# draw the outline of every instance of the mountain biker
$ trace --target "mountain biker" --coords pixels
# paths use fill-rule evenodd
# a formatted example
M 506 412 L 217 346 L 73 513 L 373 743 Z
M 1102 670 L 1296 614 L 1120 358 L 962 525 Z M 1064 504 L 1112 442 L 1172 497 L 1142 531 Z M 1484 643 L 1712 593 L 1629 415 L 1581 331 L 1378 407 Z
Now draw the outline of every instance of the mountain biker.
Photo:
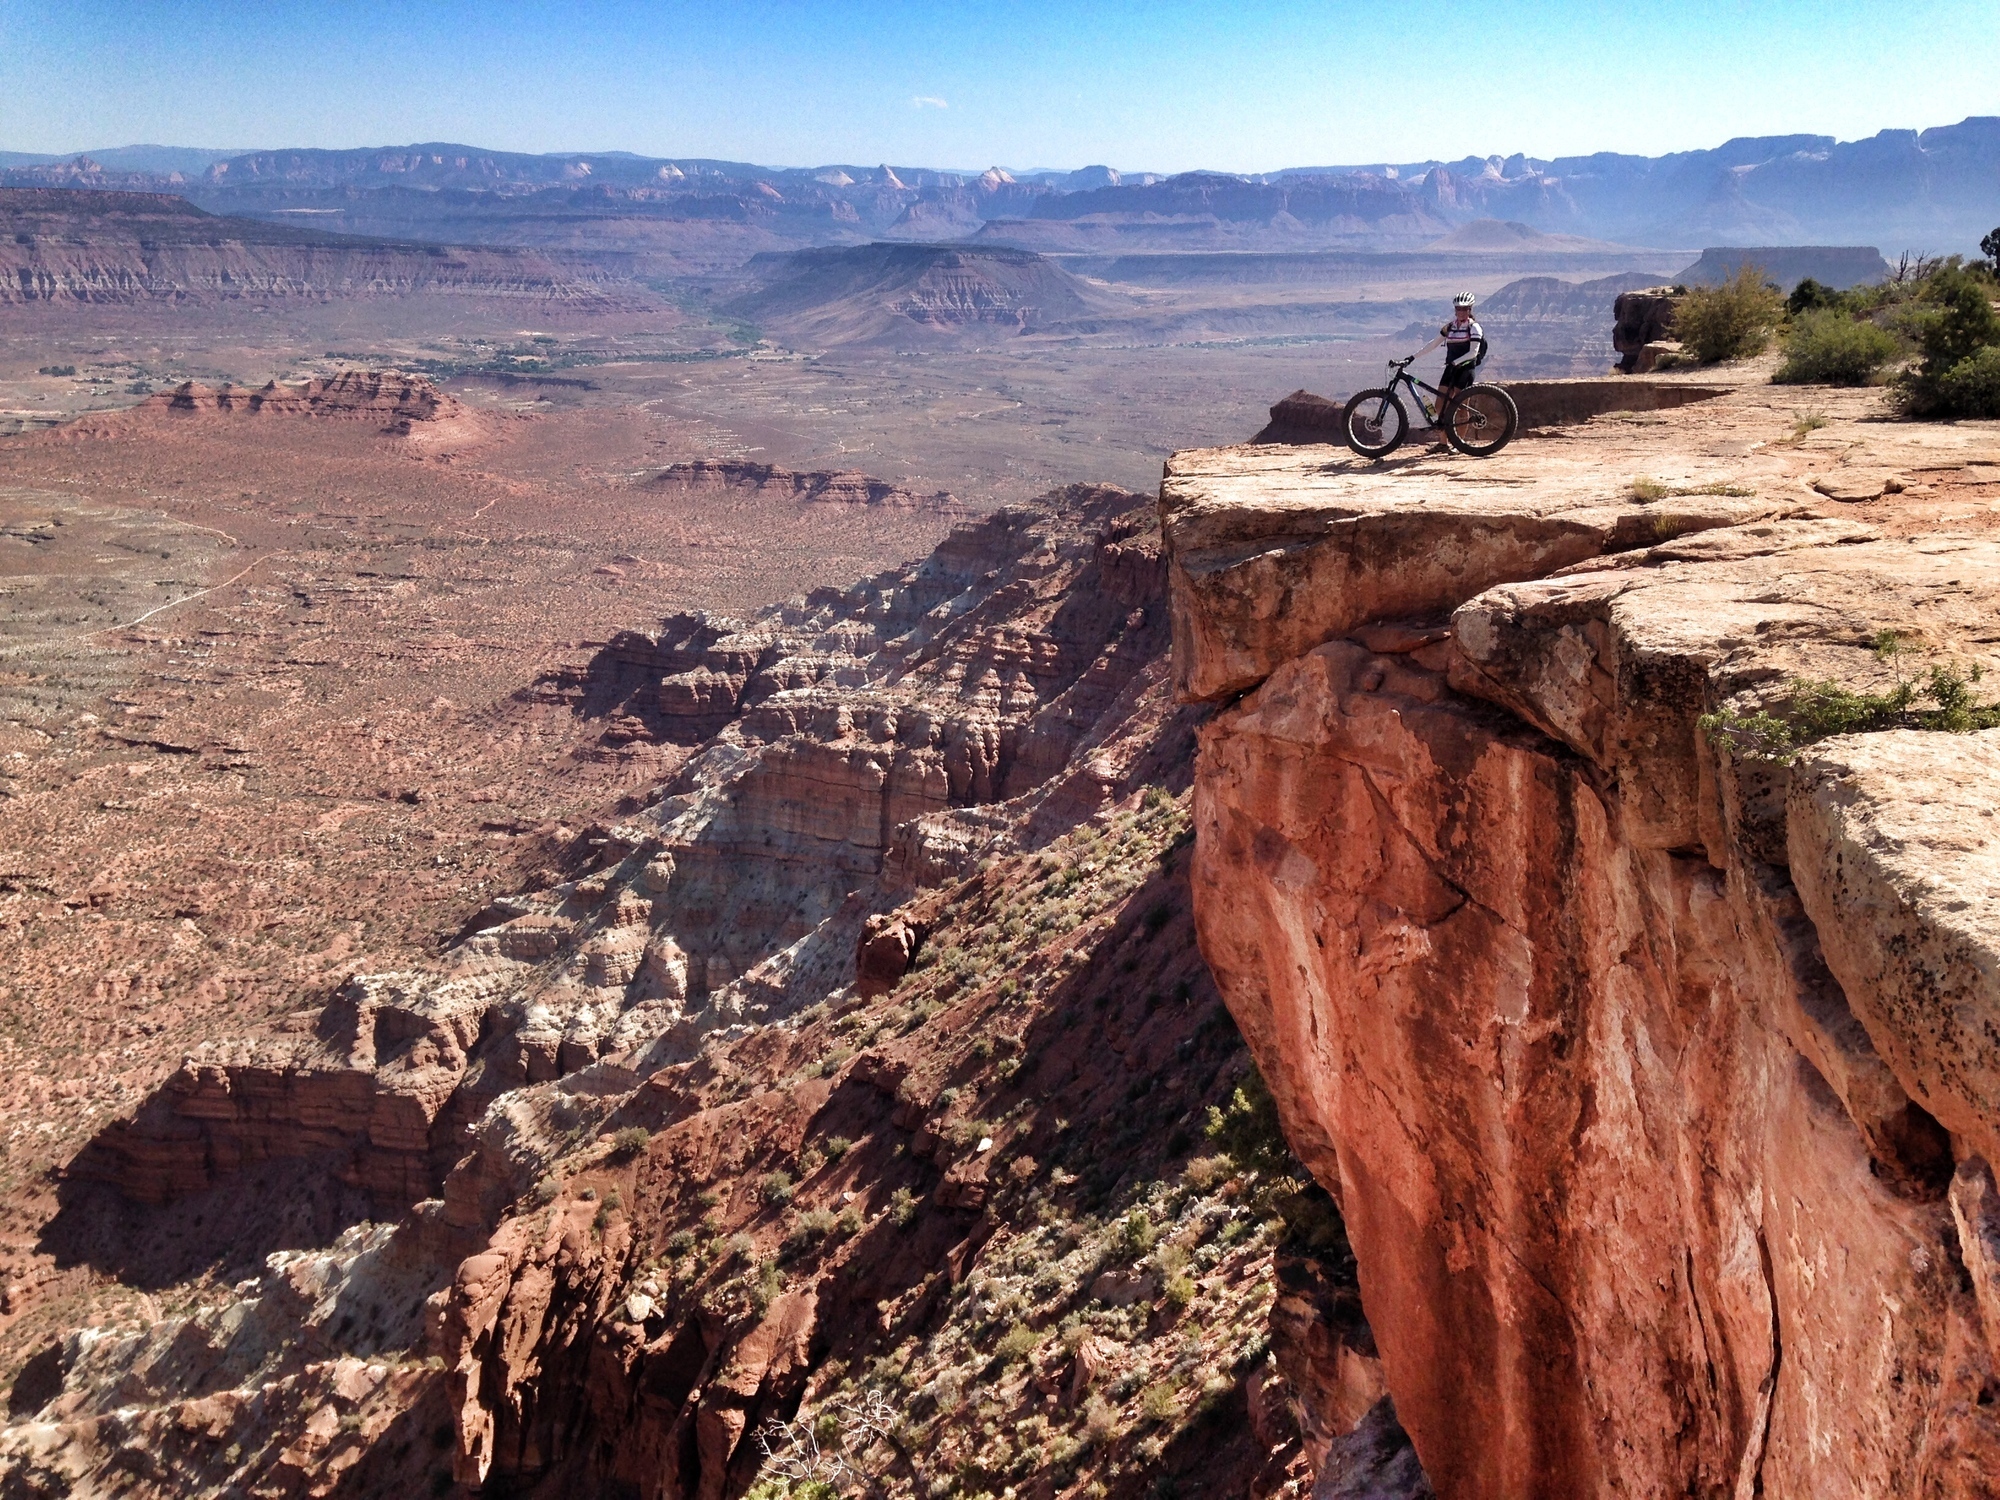
M 1475 369 L 1487 357 L 1488 345 L 1480 326 L 1473 318 L 1474 297 L 1468 292 L 1461 292 L 1453 298 L 1453 319 L 1440 328 L 1439 336 L 1417 351 L 1418 357 L 1441 344 L 1446 348 L 1445 369 L 1438 383 L 1440 391 L 1446 394 L 1473 385 Z

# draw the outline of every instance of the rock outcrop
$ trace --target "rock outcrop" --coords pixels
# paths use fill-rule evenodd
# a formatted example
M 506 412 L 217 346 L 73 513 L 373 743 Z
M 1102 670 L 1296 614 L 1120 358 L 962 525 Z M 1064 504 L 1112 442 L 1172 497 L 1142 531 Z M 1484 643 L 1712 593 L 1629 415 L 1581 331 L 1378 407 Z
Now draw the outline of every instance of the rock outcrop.
M 1723 495 L 1670 515 L 1614 493 L 1569 510 L 1575 458 L 1633 464 L 1723 445 L 1673 423 L 1655 418 L 1653 458 L 1606 431 L 1515 487 L 1507 470 L 1450 461 L 1368 473 L 1253 449 L 1176 455 L 1162 491 L 1180 688 L 1191 697 L 1243 694 L 1204 729 L 1196 783 L 1196 915 L 1204 953 L 1275 1094 L 1288 1137 L 1342 1206 L 1394 1406 L 1440 1494 L 1988 1495 L 2000 1466 L 1993 1240 L 1992 946 L 1994 736 L 1898 731 L 1757 754 L 1701 720 L 1782 710 L 1796 678 L 1890 688 L 1896 669 L 1873 649 L 1890 629 L 1940 667 L 1990 666 L 2000 547 L 1975 531 L 1913 543 L 1799 503 L 1824 456 L 1742 445 Z M 1745 394 L 1706 422 L 1749 426 L 1758 397 Z
M 894 507 L 931 509 L 950 514 L 963 513 L 968 509 L 947 491 L 923 492 L 892 484 L 855 470 L 821 471 L 794 471 L 745 460 L 699 459 L 671 464 L 643 482 L 649 487 L 695 490 L 741 490 L 788 499 L 840 505 L 885 505 Z
M 393 370 L 344 370 L 333 376 L 312 378 L 292 386 L 274 380 L 255 388 L 227 384 L 213 388 L 191 381 L 147 397 L 140 406 L 175 413 L 225 413 L 322 418 L 377 422 L 386 432 L 409 436 L 417 423 L 438 423 L 467 415 L 459 401 L 441 392 L 429 378 Z
M 1613 304 L 1613 349 L 1620 357 L 1619 369 L 1629 374 L 1652 368 L 1652 362 L 1644 359 L 1646 347 L 1671 341 L 1676 311 L 1685 289 L 1674 286 L 1660 286 L 1619 293 Z

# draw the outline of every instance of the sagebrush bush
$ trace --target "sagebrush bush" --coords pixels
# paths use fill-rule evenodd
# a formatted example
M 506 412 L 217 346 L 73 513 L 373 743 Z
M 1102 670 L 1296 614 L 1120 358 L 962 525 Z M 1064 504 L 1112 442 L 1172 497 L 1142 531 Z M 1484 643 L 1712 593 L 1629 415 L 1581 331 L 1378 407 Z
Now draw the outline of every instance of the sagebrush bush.
M 650 1141 L 651 1133 L 646 1127 L 636 1125 L 620 1129 L 613 1137 L 613 1154 L 620 1158 L 631 1158 L 645 1151 Z
M 998 1342 L 995 1352 L 1000 1359 L 1010 1363 L 1023 1358 L 1032 1353 L 1038 1342 L 1038 1336 L 1026 1323 L 1016 1322 L 1006 1332 Z
M 1786 312 L 1785 298 L 1767 282 L 1760 267 L 1743 265 L 1731 279 L 1719 286 L 1691 288 L 1675 310 L 1673 337 L 1681 343 L 1684 354 L 1702 365 L 1749 357 L 1763 351 Z
M 1958 362 L 1939 379 L 1938 388 L 1945 408 L 1951 415 L 1967 418 L 2000 418 L 2000 345 L 1989 345 L 1973 355 Z
M 1799 313 L 1784 338 L 1785 359 L 1773 377 L 1775 383 L 1856 386 L 1868 383 L 1883 366 L 1898 355 L 1900 347 L 1893 335 L 1871 323 L 1857 320 L 1841 310 L 1824 309 Z
M 1988 274 L 1949 263 L 1927 276 L 1910 324 L 1923 356 L 1920 366 L 1903 380 L 1903 405 L 1908 414 L 1918 416 L 1976 416 L 1993 413 L 1997 408 L 1983 406 L 1992 389 L 1990 350 L 2000 345 L 2000 316 L 1991 305 L 1996 288 Z

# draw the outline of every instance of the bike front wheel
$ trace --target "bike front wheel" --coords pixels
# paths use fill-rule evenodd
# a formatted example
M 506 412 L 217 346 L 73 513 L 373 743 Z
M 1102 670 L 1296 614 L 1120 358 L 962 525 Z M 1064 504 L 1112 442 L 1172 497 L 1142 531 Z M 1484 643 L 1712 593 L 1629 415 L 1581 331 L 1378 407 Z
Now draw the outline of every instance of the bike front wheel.
M 1477 383 L 1457 393 L 1447 406 L 1443 416 L 1445 435 L 1452 446 L 1468 456 L 1485 457 L 1495 454 L 1515 435 L 1519 421 L 1518 410 L 1511 396 L 1500 386 Z
M 1408 412 L 1394 393 L 1386 389 L 1365 390 L 1353 396 L 1343 410 L 1342 427 L 1348 446 L 1359 455 L 1373 459 L 1384 457 L 1401 444 L 1409 429 Z

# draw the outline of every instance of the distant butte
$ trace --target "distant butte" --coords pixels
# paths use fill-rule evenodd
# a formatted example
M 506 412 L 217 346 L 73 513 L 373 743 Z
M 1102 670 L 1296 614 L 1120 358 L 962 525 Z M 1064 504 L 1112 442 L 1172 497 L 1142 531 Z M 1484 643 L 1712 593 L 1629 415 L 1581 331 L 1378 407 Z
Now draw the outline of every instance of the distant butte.
M 721 488 L 750 491 L 763 496 L 844 505 L 877 505 L 928 509 L 947 514 L 968 513 L 970 509 L 948 491 L 918 492 L 853 470 L 800 472 L 743 460 L 700 459 L 672 464 L 643 482 L 647 487 L 688 489 Z

